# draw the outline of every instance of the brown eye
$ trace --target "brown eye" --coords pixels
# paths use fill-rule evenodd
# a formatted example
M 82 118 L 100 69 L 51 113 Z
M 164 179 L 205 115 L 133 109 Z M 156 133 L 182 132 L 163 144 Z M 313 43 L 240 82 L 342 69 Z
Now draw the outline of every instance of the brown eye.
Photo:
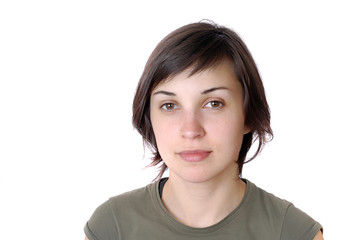
M 207 108 L 219 108 L 223 106 L 223 103 L 219 101 L 212 101 L 208 102 L 205 106 Z
M 176 107 L 177 106 L 173 103 L 166 103 L 162 105 L 161 108 L 165 110 L 174 110 Z

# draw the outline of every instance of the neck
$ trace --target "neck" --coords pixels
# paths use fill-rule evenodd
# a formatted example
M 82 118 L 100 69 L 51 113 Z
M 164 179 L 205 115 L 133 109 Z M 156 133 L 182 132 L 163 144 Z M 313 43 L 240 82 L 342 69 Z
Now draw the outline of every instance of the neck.
M 241 202 L 244 196 L 246 188 L 246 184 L 238 177 L 221 179 L 215 181 L 211 181 L 198 183 L 193 183 L 187 182 L 176 176 L 171 176 L 171 173 L 170 176 L 164 187 L 162 198 L 164 204 L 168 211 L 180 222 L 188 226 L 195 227 L 207 227 L 217 223 L 223 219 L 235 209 Z

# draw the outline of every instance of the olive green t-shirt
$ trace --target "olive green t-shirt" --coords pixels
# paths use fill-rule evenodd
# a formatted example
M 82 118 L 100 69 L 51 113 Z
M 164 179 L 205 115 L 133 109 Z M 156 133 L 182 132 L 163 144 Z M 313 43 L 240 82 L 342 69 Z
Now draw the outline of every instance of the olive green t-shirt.
M 242 201 L 239 206 L 235 209 L 226 217 L 215 225 L 203 228 L 195 228 L 184 225 L 171 216 L 162 203 L 159 191 L 159 182 L 152 183 L 143 188 L 131 191 L 111 198 L 96 209 L 89 221 L 86 224 L 84 230 L 87 237 L 91 240 L 161 240 L 169 239 L 174 240 L 192 240 L 196 239 L 217 240 L 234 240 L 243 239 L 247 240 L 264 239 L 269 240 L 273 239 L 280 240 L 312 240 L 318 231 L 322 229 L 321 225 L 289 202 L 278 198 L 271 194 L 259 188 L 249 181 L 244 179 L 247 185 L 246 192 Z

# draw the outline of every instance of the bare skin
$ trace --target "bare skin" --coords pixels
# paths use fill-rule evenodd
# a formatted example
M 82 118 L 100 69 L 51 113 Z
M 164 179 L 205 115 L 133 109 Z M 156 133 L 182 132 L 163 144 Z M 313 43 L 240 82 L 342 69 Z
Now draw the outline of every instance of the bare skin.
M 324 240 L 323 235 L 321 231 L 318 231 L 318 232 L 314 238 L 312 239 L 315 240 Z

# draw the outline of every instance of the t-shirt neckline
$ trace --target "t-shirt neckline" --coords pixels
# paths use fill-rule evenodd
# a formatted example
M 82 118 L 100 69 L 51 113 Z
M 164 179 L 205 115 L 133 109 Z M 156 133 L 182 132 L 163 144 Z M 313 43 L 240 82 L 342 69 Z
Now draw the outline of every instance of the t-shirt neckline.
M 217 231 L 227 225 L 235 219 L 240 213 L 247 201 L 249 195 L 252 189 L 251 183 L 246 179 L 242 179 L 246 184 L 246 190 L 243 198 L 240 204 L 230 213 L 223 219 L 217 223 L 213 225 L 207 227 L 201 228 L 197 228 L 188 226 L 178 221 L 168 212 L 163 203 L 161 199 L 159 186 L 161 181 L 163 185 L 169 178 L 163 178 L 151 185 L 151 194 L 154 205 L 157 211 L 161 214 L 169 221 L 166 222 L 178 231 L 188 233 L 201 235 L 206 234 L 210 234 Z

